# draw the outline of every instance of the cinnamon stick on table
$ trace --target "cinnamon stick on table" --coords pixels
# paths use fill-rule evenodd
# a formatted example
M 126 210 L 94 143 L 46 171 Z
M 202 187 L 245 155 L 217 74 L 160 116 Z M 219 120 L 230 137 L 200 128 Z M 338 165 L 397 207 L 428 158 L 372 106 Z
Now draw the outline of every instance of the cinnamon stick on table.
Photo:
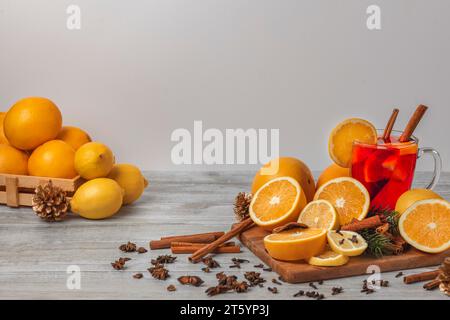
M 423 285 L 423 288 L 427 290 L 433 290 L 439 287 L 439 286 L 441 282 L 440 280 L 436 279 L 431 281 Z
M 394 109 L 388 122 L 384 131 L 383 136 L 383 140 L 388 143 L 390 140 L 391 134 L 398 115 L 399 113 L 399 109 L 395 108 L 397 109 Z
M 428 108 L 427 106 L 423 105 L 419 105 L 416 110 L 412 117 L 410 119 L 404 131 L 399 140 L 401 142 L 408 142 L 411 138 L 412 135 L 418 124 L 424 115 Z
M 161 240 L 154 240 L 150 241 L 149 246 L 150 244 L 150 249 L 154 250 L 161 249 L 170 248 L 172 242 L 182 242 L 205 243 L 210 243 L 216 240 L 219 233 L 203 233 L 199 234 L 185 235 L 161 238 Z M 223 231 L 221 234 L 224 235 Z
M 204 248 L 204 246 L 197 246 L 193 245 L 195 246 L 173 246 L 172 245 L 171 250 L 173 254 L 191 254 L 196 252 Z M 228 246 L 230 245 L 224 245 L 226 246 L 221 246 L 214 249 L 211 253 L 239 253 L 242 251 L 241 250 L 240 246 L 236 245 Z
M 239 234 L 254 224 L 251 218 L 247 218 L 237 224 L 229 231 L 219 238 L 213 242 L 193 253 L 189 260 L 194 263 L 201 261 L 203 257 L 212 252 L 216 249 L 221 245 Z
M 433 280 L 439 275 L 440 271 L 438 270 L 433 270 L 435 271 L 430 271 L 417 274 L 409 275 L 404 277 L 403 279 L 405 284 L 411 284 L 413 283 L 426 281 Z

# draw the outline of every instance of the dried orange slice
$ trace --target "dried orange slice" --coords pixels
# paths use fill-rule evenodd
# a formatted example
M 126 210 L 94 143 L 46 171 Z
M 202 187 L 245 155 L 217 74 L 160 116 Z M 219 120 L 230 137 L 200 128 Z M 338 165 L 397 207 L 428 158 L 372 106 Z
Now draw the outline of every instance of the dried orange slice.
M 346 177 L 342 177 L 331 180 L 318 189 L 313 200 L 326 200 L 330 202 L 337 211 L 339 218 L 339 222 L 341 226 L 348 224 L 354 219 L 360 220 L 365 218 L 369 209 L 370 203 L 370 197 L 368 191 L 360 182 L 353 178 Z
M 324 266 L 328 267 L 335 266 L 339 266 L 344 265 L 349 261 L 349 257 L 346 256 L 335 252 L 328 248 L 327 249 L 327 250 L 321 254 L 317 256 L 311 257 L 308 261 L 309 265 L 320 266 Z
M 297 228 L 268 235 L 264 239 L 264 245 L 270 256 L 278 260 L 291 261 L 307 259 L 323 252 L 326 246 L 326 229 L 310 228 L 305 229 Z
M 339 219 L 335 209 L 332 204 L 328 201 L 324 200 L 317 200 L 311 202 L 304 208 L 299 217 L 298 222 L 305 224 L 309 227 L 326 229 L 329 230 L 336 230 L 339 226 Z
M 401 236 L 412 246 L 419 250 L 430 253 L 437 253 L 442 252 L 450 248 L 450 203 L 441 199 L 431 199 L 427 200 L 417 201 L 402 214 L 399 220 L 399 228 Z
M 375 127 L 369 122 L 365 120 L 357 118 L 351 118 L 344 121 L 334 128 L 329 138 L 329 153 L 332 160 L 341 167 L 349 168 L 351 164 L 353 145 L 354 141 L 367 144 L 377 144 L 377 132 Z
M 260 188 L 253 197 L 249 209 L 250 216 L 256 224 L 266 229 L 271 230 L 276 227 L 283 225 L 287 223 L 296 221 L 301 211 L 306 206 L 306 197 L 298 182 L 294 179 L 290 177 L 280 177 L 269 181 Z

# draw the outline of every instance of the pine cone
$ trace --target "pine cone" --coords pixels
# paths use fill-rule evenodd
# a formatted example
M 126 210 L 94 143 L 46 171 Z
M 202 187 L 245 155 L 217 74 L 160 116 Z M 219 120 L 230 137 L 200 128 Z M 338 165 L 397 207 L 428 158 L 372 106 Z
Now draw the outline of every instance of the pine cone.
M 252 194 L 250 193 L 243 192 L 239 192 L 235 199 L 234 210 L 234 212 L 238 220 L 243 220 L 249 216 L 249 208 L 252 198 Z
M 67 199 L 65 191 L 58 187 L 53 186 L 52 180 L 43 186 L 39 186 L 35 189 L 35 193 L 32 199 L 32 207 L 37 216 L 47 221 L 59 221 L 63 219 L 66 215 L 69 209 L 69 199 Z

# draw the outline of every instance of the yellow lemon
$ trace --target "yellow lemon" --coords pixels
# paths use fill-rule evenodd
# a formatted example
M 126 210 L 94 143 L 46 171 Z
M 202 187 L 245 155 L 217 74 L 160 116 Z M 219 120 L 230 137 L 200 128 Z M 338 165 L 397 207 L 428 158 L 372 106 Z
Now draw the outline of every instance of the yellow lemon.
M 280 177 L 269 181 L 260 188 L 253 197 L 249 207 L 249 214 L 253 221 L 258 225 L 268 230 L 281 226 L 289 222 L 293 222 L 297 220 L 300 213 L 306 204 L 306 197 L 298 182 L 294 179 L 290 177 Z
M 48 99 L 39 97 L 29 97 L 21 100 L 15 103 L 8 111 L 4 119 L 4 132 L 7 139 L 12 146 L 22 150 L 32 150 L 36 148 L 40 145 L 48 141 L 55 139 L 62 127 L 62 116 L 60 111 L 54 103 Z
M 101 143 L 97 142 L 90 142 L 83 145 L 76 151 L 75 158 L 75 168 L 79 175 L 85 179 L 89 180 L 95 178 L 106 177 L 110 172 L 114 164 L 114 156 L 111 150 L 105 145 Z
M 56 139 L 64 141 L 70 145 L 71 145 L 74 150 L 78 150 L 81 146 L 89 142 L 91 142 L 91 138 L 90 137 L 86 132 L 79 128 L 70 126 L 64 126 L 61 130 Z
M 138 199 L 142 194 L 144 190 L 147 186 L 148 182 L 143 176 L 140 170 L 136 166 L 129 164 L 115 164 L 107 177 L 116 181 L 124 190 L 123 204 L 130 204 Z
M 309 227 L 326 229 L 329 230 L 334 230 L 338 229 L 339 225 L 339 218 L 335 209 L 329 201 L 323 200 L 317 200 L 311 202 L 304 208 L 299 217 L 298 222 L 305 224 Z
M 27 175 L 28 171 L 28 155 L 23 151 L 17 149 L 9 145 L 4 144 L 0 144 L 0 173 L 8 174 Z
M 330 230 L 327 234 L 328 243 L 330 247 L 334 252 L 347 256 L 357 256 L 362 254 L 367 249 L 368 245 L 367 243 L 361 235 L 355 232 L 349 231 L 336 231 Z
M 71 179 L 77 176 L 77 172 L 75 171 L 74 162 L 75 152 L 72 147 L 63 141 L 59 140 L 51 140 L 41 145 L 33 151 L 28 161 L 28 171 L 30 175 L 35 176 L 59 178 Z
M 317 256 L 311 257 L 308 261 L 309 265 L 320 266 L 330 267 L 333 266 L 339 266 L 344 265 L 349 261 L 349 257 L 346 256 L 335 252 L 331 250 L 326 250 L 326 251 Z
M 110 217 L 119 211 L 122 205 L 123 195 L 123 190 L 118 183 L 111 179 L 105 178 L 96 178 L 85 183 L 78 188 L 73 197 L 70 203 L 72 212 L 76 213 L 85 218 L 90 219 L 102 219 Z
M 323 229 L 311 228 L 304 229 L 298 228 L 268 235 L 264 239 L 264 245 L 270 256 L 278 260 L 293 261 L 307 259 L 320 253 L 326 248 L 326 230 Z
M 443 199 L 441 196 L 431 190 L 425 189 L 414 189 L 407 191 L 400 196 L 396 203 L 395 210 L 400 214 L 404 213 L 408 208 L 412 206 L 415 202 L 423 200 L 434 199 Z

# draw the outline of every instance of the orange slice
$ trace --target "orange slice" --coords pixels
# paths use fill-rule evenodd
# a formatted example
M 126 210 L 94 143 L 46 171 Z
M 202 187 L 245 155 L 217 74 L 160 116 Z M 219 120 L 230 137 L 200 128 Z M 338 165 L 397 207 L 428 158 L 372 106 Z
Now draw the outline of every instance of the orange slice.
M 450 203 L 441 199 L 430 199 L 416 202 L 403 213 L 399 220 L 399 228 L 401 236 L 412 246 L 419 250 L 430 253 L 437 253 L 442 252 L 450 248 Z
M 326 246 L 326 229 L 308 228 L 306 229 L 298 228 L 268 235 L 264 239 L 264 245 L 270 256 L 278 260 L 293 261 L 307 259 L 313 256 L 315 256 L 323 252 Z
M 336 210 L 339 217 L 339 222 L 341 226 L 348 224 L 354 219 L 363 220 L 367 214 L 370 204 L 370 197 L 368 191 L 360 182 L 353 178 L 346 177 L 342 177 L 331 180 L 322 186 L 315 194 L 314 200 L 327 200 L 333 205 Z
M 377 144 L 377 132 L 375 127 L 369 122 L 365 120 L 356 118 L 351 118 L 344 121 L 334 128 L 329 138 L 329 153 L 332 160 L 341 167 L 348 168 L 351 166 L 351 160 L 352 156 L 353 144 L 355 141 L 367 144 Z
M 294 179 L 290 177 L 280 177 L 269 181 L 260 188 L 253 197 L 249 209 L 250 216 L 256 224 L 266 229 L 271 230 L 276 227 L 281 226 L 287 223 L 296 221 L 301 211 L 306 206 L 306 197 L 298 182 Z
M 339 225 L 339 219 L 335 209 L 331 203 L 325 200 L 317 200 L 311 202 L 304 208 L 299 217 L 298 222 L 305 224 L 309 227 L 326 229 L 329 230 L 333 230 L 338 229 Z

